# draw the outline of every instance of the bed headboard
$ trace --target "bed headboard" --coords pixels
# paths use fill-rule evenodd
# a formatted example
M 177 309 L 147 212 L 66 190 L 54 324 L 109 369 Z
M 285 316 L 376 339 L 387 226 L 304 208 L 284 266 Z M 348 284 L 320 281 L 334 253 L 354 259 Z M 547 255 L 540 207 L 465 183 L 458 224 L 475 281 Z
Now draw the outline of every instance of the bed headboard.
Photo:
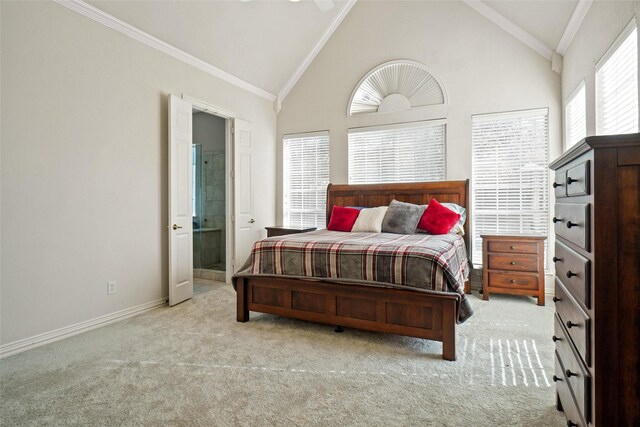
M 333 205 L 344 206 L 372 207 L 389 205 L 393 199 L 400 201 L 423 205 L 427 205 L 433 197 L 440 202 L 448 202 L 455 203 L 465 208 L 467 212 L 467 219 L 464 225 L 465 239 L 468 254 L 470 258 L 469 233 L 469 226 L 471 218 L 468 189 L 469 179 L 458 181 L 450 181 L 403 183 L 340 185 L 329 184 L 327 189 L 326 212 L 326 221 L 329 222 Z

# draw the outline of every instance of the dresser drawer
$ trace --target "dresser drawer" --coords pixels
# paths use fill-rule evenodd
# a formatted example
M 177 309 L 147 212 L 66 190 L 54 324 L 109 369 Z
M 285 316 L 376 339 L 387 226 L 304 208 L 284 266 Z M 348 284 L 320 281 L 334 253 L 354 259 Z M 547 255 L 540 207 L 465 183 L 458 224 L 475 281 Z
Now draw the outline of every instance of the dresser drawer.
M 590 162 L 588 160 L 566 171 L 566 192 L 567 196 L 573 196 L 586 195 L 590 194 L 589 175 L 589 170 Z
M 557 315 L 555 317 L 554 335 L 556 346 L 556 357 L 563 368 L 563 372 L 564 382 L 568 385 L 572 392 L 579 412 L 587 422 L 590 421 L 590 376 L 588 372 L 573 349 L 565 333 L 565 329 Z
M 555 253 L 553 260 L 555 264 L 556 276 L 573 296 L 584 304 L 586 308 L 590 308 L 590 261 L 560 242 L 556 241 L 555 246 Z
M 514 273 L 503 273 L 488 271 L 488 287 L 515 289 L 537 290 L 539 285 L 537 275 L 533 275 Z
M 560 198 L 567 197 L 566 190 L 566 171 L 564 170 L 562 171 L 556 171 L 554 181 L 552 185 L 554 189 L 554 193 L 556 198 Z
M 586 363 L 590 366 L 590 318 L 578 305 L 576 301 L 568 294 L 556 278 L 555 285 L 555 302 L 557 314 L 565 327 L 579 354 Z
M 510 241 L 506 240 L 502 241 L 495 241 L 493 240 L 488 243 L 488 248 L 489 252 L 508 253 L 516 253 L 533 254 L 537 254 L 538 248 L 538 244 L 535 242 L 530 242 Z
M 524 255 L 516 254 L 510 255 L 504 254 L 494 254 L 490 253 L 488 256 L 488 268 L 491 270 L 504 270 L 515 271 L 538 272 L 538 257 L 535 255 Z
M 553 220 L 555 224 L 555 230 L 556 234 L 584 249 L 590 252 L 590 237 L 589 233 L 590 223 L 590 204 L 558 204 L 555 205 L 555 214 Z
M 556 350 L 555 363 L 554 381 L 556 385 L 556 389 L 564 412 L 568 420 L 572 422 L 574 425 L 582 427 L 587 425 L 584 420 L 583 415 L 578 408 L 565 375 L 566 370 L 562 363 L 557 351 Z

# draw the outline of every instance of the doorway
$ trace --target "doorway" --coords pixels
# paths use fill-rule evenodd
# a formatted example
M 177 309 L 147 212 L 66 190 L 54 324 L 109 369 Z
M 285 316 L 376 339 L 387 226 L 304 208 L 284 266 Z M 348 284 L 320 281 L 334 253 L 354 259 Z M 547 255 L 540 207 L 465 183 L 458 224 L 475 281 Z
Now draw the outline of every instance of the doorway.
M 228 201 L 226 192 L 227 144 L 227 119 L 194 107 L 192 111 L 192 167 L 193 255 L 193 279 L 205 279 L 226 282 L 227 260 L 227 247 L 228 235 L 226 214 Z

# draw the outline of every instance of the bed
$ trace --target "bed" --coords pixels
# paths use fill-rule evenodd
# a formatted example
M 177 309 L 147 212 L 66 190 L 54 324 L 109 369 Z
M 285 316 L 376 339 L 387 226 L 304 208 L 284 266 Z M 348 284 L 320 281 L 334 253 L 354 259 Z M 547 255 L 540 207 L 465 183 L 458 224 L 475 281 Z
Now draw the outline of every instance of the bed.
M 382 282 L 368 282 L 360 280 L 341 280 L 326 278 L 311 278 L 298 275 L 257 274 L 246 266 L 256 261 L 256 247 L 261 247 L 261 241 L 254 245 L 254 254 L 233 278 L 233 283 L 237 293 L 237 322 L 249 322 L 249 312 L 254 311 L 344 327 L 398 334 L 443 342 L 442 358 L 452 361 L 456 359 L 456 326 L 470 316 L 472 312 L 463 290 L 468 291 L 468 270 L 465 275 L 466 283 L 461 283 L 459 278 L 445 291 L 421 289 L 418 284 L 401 287 Z M 468 180 L 419 183 L 348 185 L 329 185 L 327 191 L 327 225 L 334 205 L 366 207 L 386 206 L 393 200 L 424 205 L 434 198 L 441 202 L 456 203 L 467 210 L 467 219 L 464 225 L 464 237 L 459 239 L 457 251 L 463 250 L 467 259 L 469 251 L 468 230 L 470 219 L 468 200 Z M 289 239 L 289 244 L 294 244 L 307 235 L 314 235 L 321 240 L 328 232 L 301 233 Z M 266 238 L 265 246 L 277 246 Z M 355 235 L 342 237 L 353 239 L 361 238 Z M 469 258 L 465 267 L 471 268 Z M 362 236 L 365 240 L 376 236 Z

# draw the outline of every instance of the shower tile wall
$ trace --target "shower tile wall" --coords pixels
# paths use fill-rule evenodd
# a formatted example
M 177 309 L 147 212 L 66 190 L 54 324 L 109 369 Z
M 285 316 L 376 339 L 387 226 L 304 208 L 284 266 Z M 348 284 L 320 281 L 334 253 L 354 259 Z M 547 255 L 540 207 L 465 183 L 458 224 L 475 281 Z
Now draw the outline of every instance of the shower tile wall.
M 224 270 L 226 257 L 225 246 L 225 157 L 224 150 L 203 152 L 202 179 L 203 202 L 202 206 L 203 220 L 203 228 L 215 230 L 202 233 L 202 263 L 204 268 Z

